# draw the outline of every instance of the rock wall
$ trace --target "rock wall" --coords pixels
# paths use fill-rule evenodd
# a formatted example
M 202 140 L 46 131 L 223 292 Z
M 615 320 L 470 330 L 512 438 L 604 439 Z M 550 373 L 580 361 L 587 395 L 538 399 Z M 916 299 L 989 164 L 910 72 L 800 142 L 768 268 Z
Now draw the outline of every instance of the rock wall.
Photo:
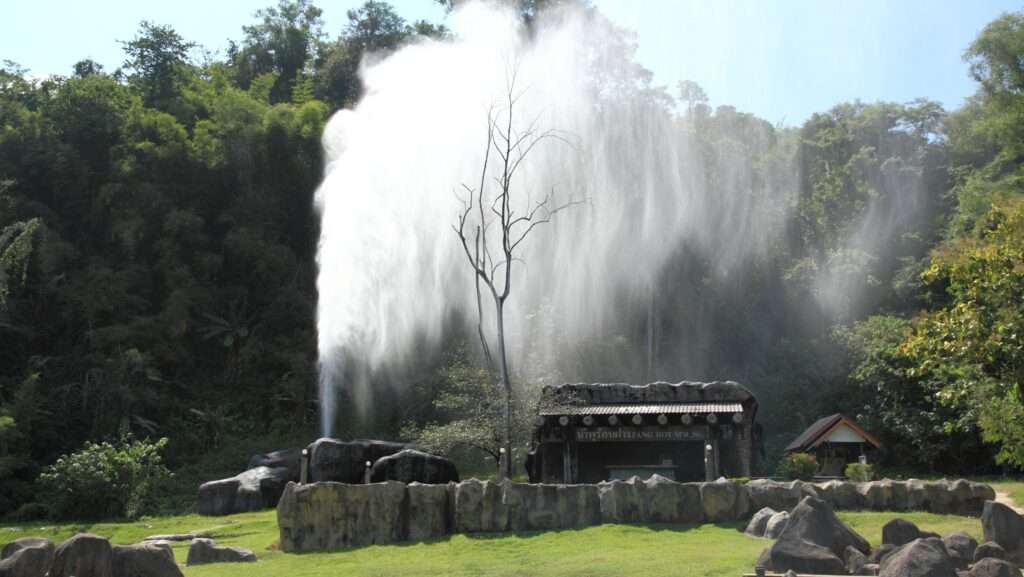
M 510 532 L 576 528 L 606 523 L 639 524 L 671 523 L 688 524 L 744 521 L 764 506 L 780 510 L 792 509 L 806 496 L 818 497 L 836 509 L 901 511 L 922 510 L 945 514 L 981 515 L 985 501 L 996 498 L 990 486 L 961 480 L 932 482 L 887 480 L 868 483 L 836 481 L 814 484 L 797 481 L 786 483 L 758 479 L 745 484 L 723 480 L 712 483 L 677 483 L 656 475 L 648 480 L 611 481 L 592 485 L 555 485 L 471 480 L 443 485 L 404 484 L 392 481 L 362 485 L 324 482 L 301 485 L 289 482 L 277 507 L 282 549 L 291 552 L 341 549 L 366 545 L 438 538 L 453 533 Z

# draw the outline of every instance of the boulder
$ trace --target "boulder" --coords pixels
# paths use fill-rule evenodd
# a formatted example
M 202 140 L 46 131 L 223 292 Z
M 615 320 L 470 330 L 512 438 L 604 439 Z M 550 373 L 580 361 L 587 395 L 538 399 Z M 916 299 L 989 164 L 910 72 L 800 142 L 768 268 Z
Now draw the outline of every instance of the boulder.
M 112 572 L 115 577 L 182 577 L 182 573 L 175 561 L 173 553 L 169 546 L 162 546 L 151 543 L 143 543 L 132 545 L 112 545 Z
M 1021 573 L 1016 566 L 1004 560 L 992 558 L 985 558 L 973 565 L 969 572 L 969 577 L 1021 577 Z
M 876 511 L 895 510 L 892 505 L 895 500 L 894 490 L 895 484 L 889 479 L 884 480 L 858 483 L 858 491 L 861 496 L 861 500 L 865 508 Z
M 781 511 L 772 516 L 767 523 L 764 535 L 766 538 L 773 539 L 778 539 L 784 531 L 789 520 L 789 511 Z
M 367 545 L 399 542 L 406 539 L 408 520 L 408 493 L 404 484 L 391 482 L 357 485 L 325 482 L 302 485 L 289 482 L 278 506 L 277 513 L 281 548 L 288 552 L 341 549 Z
M 502 484 L 503 496 L 502 500 L 506 511 L 508 523 L 507 530 L 515 532 L 524 531 L 538 531 L 558 529 L 560 521 L 557 508 L 558 495 L 557 490 L 557 485 L 549 484 L 537 484 L 515 483 L 509 481 Z
M 251 550 L 233 547 L 217 546 L 212 539 L 200 538 L 193 540 L 189 548 L 186 565 L 190 566 L 213 563 L 244 562 L 254 562 L 258 559 Z
M 440 538 L 450 533 L 451 529 L 449 525 L 449 489 L 447 485 L 429 485 L 417 483 L 412 483 L 407 486 L 408 500 L 408 539 L 414 541 Z
M 767 479 L 756 479 L 746 483 L 746 488 L 749 495 L 751 509 L 761 509 L 767 507 L 777 510 L 789 510 L 796 506 L 802 498 L 809 495 L 818 496 L 815 485 L 801 481 L 793 481 L 786 483 L 774 481 Z
M 298 482 L 300 479 L 300 473 L 302 454 L 302 450 L 297 448 L 292 449 L 285 449 L 274 451 L 268 453 L 255 455 L 250 458 L 247 469 L 253 469 L 259 467 L 266 467 L 271 469 L 284 468 L 288 470 L 285 482 L 290 481 Z
M 455 532 L 464 533 L 489 532 L 501 532 L 506 530 L 508 523 L 508 517 L 506 508 L 504 504 L 502 485 L 489 481 L 480 481 L 475 478 L 455 484 L 455 507 L 454 516 Z
M 705 522 L 714 523 L 736 521 L 745 518 L 750 509 L 750 499 L 746 487 L 742 484 L 721 479 L 714 482 L 700 483 L 700 495 Z
M 896 551 L 897 547 L 891 544 L 883 544 L 873 550 L 869 556 L 869 564 L 880 564 L 887 556 Z
M 747 525 L 744 531 L 747 534 L 756 537 L 764 537 L 767 526 L 770 518 L 778 512 L 773 509 L 768 507 L 764 507 L 755 513 Z
M 261 466 L 246 471 L 232 478 L 207 482 L 200 486 L 197 506 L 199 514 L 204 515 L 217 516 L 250 511 L 257 511 L 276 507 L 285 485 L 289 481 L 290 471 L 285 467 L 272 468 Z
M 559 524 L 561 528 L 579 528 L 601 524 L 601 505 L 599 491 L 596 485 L 589 484 L 587 485 L 557 485 L 557 509 L 560 520 Z M 685 513 L 680 513 L 682 520 L 677 522 L 689 522 Z M 695 486 L 691 494 L 698 495 Z M 651 490 L 648 485 L 649 496 Z M 693 509 L 692 503 L 689 510 Z
M 235 500 L 240 483 L 237 477 L 205 482 L 199 487 L 197 505 L 197 510 L 200 515 L 213 516 L 219 516 L 231 514 L 235 511 Z
M 647 521 L 647 502 L 645 493 L 646 485 L 635 476 L 626 481 L 616 480 L 598 483 L 598 489 L 602 523 L 633 524 L 641 524 Z
M 52 564 L 55 549 L 52 543 L 47 546 L 27 546 L 16 549 L 10 555 L 6 555 L 0 562 L 0 577 L 45 577 Z
M 898 547 L 922 537 L 938 537 L 934 534 L 924 534 L 913 522 L 900 518 L 895 518 L 884 525 L 882 529 L 882 543 L 893 545 Z
M 646 501 L 643 509 L 646 513 L 646 522 L 655 523 L 693 524 L 700 523 L 703 519 L 703 511 L 700 490 L 697 485 L 690 483 L 679 483 L 662 476 L 655 474 L 643 482 L 643 495 Z
M 1007 560 L 1007 554 L 1004 548 L 996 543 L 987 541 L 976 548 L 973 559 L 975 563 L 986 558 L 991 558 Z
M 882 560 L 879 573 L 880 577 L 958 577 L 956 570 L 941 540 L 934 538 L 919 538 L 900 547 Z
M 943 538 L 943 542 L 955 566 L 959 569 L 966 569 L 969 563 L 973 561 L 975 552 L 978 545 L 977 541 L 964 532 L 957 532 L 949 535 Z
M 1019 563 L 1024 561 L 1024 524 L 1024 518 L 1006 505 L 993 501 L 987 501 L 984 505 L 981 520 L 985 542 L 995 542 L 1005 550 L 1008 560 Z
M 814 484 L 815 490 L 820 498 L 825 501 L 836 510 L 857 510 L 863 508 L 862 496 L 858 490 L 857 484 L 849 481 L 832 480 L 824 483 Z
M 847 572 L 844 559 L 847 555 L 847 548 L 851 547 L 866 555 L 871 552 L 869 543 L 838 519 L 829 505 L 816 497 L 806 497 L 790 512 L 788 524 L 770 551 L 772 569 L 778 573 L 791 569 L 800 573 L 841 574 Z
M 112 577 L 112 552 L 110 543 L 107 539 L 93 534 L 84 533 L 73 536 L 56 547 L 51 568 L 48 577 Z
M 366 463 L 372 464 L 383 457 L 397 453 L 406 448 L 404 444 L 372 440 L 355 440 L 346 442 L 330 438 L 321 438 L 306 447 L 309 452 L 309 482 L 330 481 L 353 484 L 359 484 L 364 482 Z
M 864 553 L 852 546 L 848 546 L 845 551 L 845 564 L 847 571 L 850 575 L 873 575 L 873 573 L 869 573 L 864 570 L 868 562 L 868 558 Z
M 52 556 L 55 546 L 52 541 L 42 538 L 29 537 L 27 538 L 20 538 L 5 545 L 0 553 L 0 559 L 6 559 L 12 557 L 18 551 L 27 548 L 42 548 L 50 551 L 50 555 Z
M 411 449 L 405 449 L 396 453 L 382 457 L 373 464 L 371 471 L 371 482 L 396 481 L 406 483 L 418 482 L 428 484 L 445 484 L 459 481 L 458 473 L 454 464 L 446 458 Z

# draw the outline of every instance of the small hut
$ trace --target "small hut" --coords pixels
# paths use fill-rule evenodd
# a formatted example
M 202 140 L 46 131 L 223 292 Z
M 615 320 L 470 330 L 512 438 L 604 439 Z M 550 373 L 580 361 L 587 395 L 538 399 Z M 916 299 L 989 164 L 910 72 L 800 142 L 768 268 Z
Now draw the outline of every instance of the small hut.
M 822 476 L 842 476 L 847 464 L 860 461 L 870 462 L 875 460 L 875 456 L 882 445 L 878 439 L 863 429 L 851 418 L 841 413 L 837 413 L 818 420 L 786 447 L 785 454 L 808 453 L 815 455 L 820 467 L 818 474 Z

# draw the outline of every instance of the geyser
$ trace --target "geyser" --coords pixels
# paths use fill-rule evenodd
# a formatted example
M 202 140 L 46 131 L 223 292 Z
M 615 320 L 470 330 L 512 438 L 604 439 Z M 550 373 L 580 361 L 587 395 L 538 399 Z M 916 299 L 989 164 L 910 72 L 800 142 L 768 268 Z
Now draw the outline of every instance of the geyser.
M 514 209 L 521 214 L 549 193 L 559 200 L 586 199 L 535 230 L 519 249 L 513 273 L 514 288 L 506 309 L 506 328 L 513 370 L 522 378 L 580 378 L 584 375 L 556 375 L 555 362 L 571 343 L 613 334 L 628 312 L 647 311 L 649 322 L 657 315 L 655 300 L 675 287 L 657 287 L 666 264 L 683 250 L 698 254 L 722 278 L 754 256 L 766 253 L 782 234 L 798 181 L 793 146 L 778 144 L 770 126 L 751 122 L 741 147 L 720 146 L 711 156 L 695 144 L 690 114 L 677 114 L 666 92 L 651 87 L 649 73 L 634 62 L 631 38 L 592 9 L 563 9 L 541 14 L 527 31 L 514 11 L 491 4 L 467 3 L 449 18 L 454 38 L 443 41 L 421 40 L 363 69 L 365 96 L 353 110 L 338 111 L 325 129 L 326 175 L 315 199 L 322 216 L 318 318 L 323 433 L 328 436 L 335 420 L 336 387 L 345 386 L 357 403 L 369 401 L 372 376 L 406 361 L 410 353 L 440 341 L 443 324 L 456 312 L 475 325 L 477 315 L 473 276 L 453 227 L 462 209 L 463 186 L 478 187 L 487 144 L 489 110 L 507 115 L 503 100 L 515 76 L 514 130 L 556 130 L 565 138 L 546 140 L 528 155 L 512 185 Z M 687 323 L 702 323 L 699 302 Z M 493 323 L 492 309 L 485 303 L 485 323 Z
M 774 215 L 723 191 L 717 199 L 704 195 L 699 163 L 692 160 L 673 118 L 632 59 L 632 46 L 618 29 L 594 12 L 564 11 L 545 15 L 528 35 L 514 11 L 476 3 L 464 6 L 450 17 L 454 40 L 418 42 L 363 70 L 366 95 L 354 110 L 337 112 L 325 129 L 326 177 L 315 198 L 322 217 L 318 318 L 323 430 L 328 435 L 335 417 L 335 389 L 344 379 L 356 399 L 367 399 L 369 375 L 401 360 L 419 340 L 436 341 L 445 317 L 454 309 L 476 318 L 473 277 L 452 228 L 461 208 L 462 185 L 477 186 L 487 144 L 488 110 L 501 105 L 514 73 L 518 95 L 512 122 L 521 129 L 530 123 L 565 134 L 572 145 L 552 139 L 531 151 L 513 184 L 517 211 L 526 211 L 532 201 L 552 191 L 556 198 L 585 198 L 587 203 L 557 215 L 551 223 L 535 230 L 521 248 L 522 261 L 513 272 L 516 285 L 506 313 L 513 366 L 523 374 L 530 368 L 515 364 L 527 354 L 522 336 L 528 333 L 534 366 L 557 351 L 557 340 L 599 333 L 616 313 L 616 298 L 648 299 L 658 270 L 684 238 L 712 247 L 723 267 L 764 242 Z M 712 231 L 723 226 L 732 231 L 726 243 Z M 358 359 L 359 371 L 348 370 L 346 359 Z M 534 313 L 543 309 L 544 323 Z

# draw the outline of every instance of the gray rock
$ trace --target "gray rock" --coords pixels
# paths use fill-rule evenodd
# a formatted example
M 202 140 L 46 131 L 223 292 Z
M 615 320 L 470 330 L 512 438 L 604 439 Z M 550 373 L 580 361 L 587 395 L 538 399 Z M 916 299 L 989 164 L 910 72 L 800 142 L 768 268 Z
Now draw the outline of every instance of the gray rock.
M 261 466 L 246 471 L 234 477 L 205 483 L 200 486 L 197 507 L 200 515 L 218 516 L 251 511 L 257 511 L 276 507 L 290 474 L 286 467 L 272 468 Z
M 1024 518 L 1006 505 L 993 501 L 987 501 L 984 505 L 981 519 L 985 542 L 995 542 L 1005 550 L 1008 560 L 1018 563 L 1024 561 Z
M 843 560 L 847 553 L 847 548 L 851 547 L 864 554 L 870 553 L 870 546 L 866 540 L 848 527 L 836 516 L 828 504 L 816 497 L 805 497 L 791 512 L 785 529 L 771 549 L 771 566 L 776 572 L 792 569 L 800 573 L 835 574 L 845 573 L 846 566 Z
M 200 515 L 213 516 L 219 516 L 231 514 L 235 511 L 235 500 L 240 483 L 237 477 L 205 482 L 199 487 L 197 505 L 197 510 Z
M 789 520 L 789 511 L 781 511 L 772 516 L 767 523 L 764 535 L 766 538 L 773 539 L 778 539 L 784 531 Z
M 450 520 L 448 485 L 429 485 L 417 483 L 407 485 L 408 501 L 408 539 L 414 541 L 440 538 L 450 533 L 449 521 Z
M 870 563 L 865 564 L 863 570 L 865 575 L 877 575 L 880 569 L 880 565 L 877 563 L 872 563 L 868 562 Z
M 503 503 L 505 507 L 508 521 L 507 530 L 516 532 L 521 531 L 536 531 L 558 529 L 561 521 L 558 514 L 558 500 L 557 485 L 549 484 L 533 484 L 506 482 L 502 484 L 503 494 Z
M 900 518 L 895 518 L 884 525 L 882 529 L 882 543 L 893 545 L 899 547 L 923 536 L 921 531 L 913 522 Z
M 186 565 L 191 566 L 203 564 L 216 563 L 254 562 L 258 559 L 251 550 L 233 547 L 217 546 L 212 539 L 198 538 L 193 540 L 189 548 Z
M 288 484 L 277 509 L 282 549 L 289 552 L 340 549 L 367 545 L 393 543 L 405 540 L 407 532 L 408 496 L 405 484 L 394 482 L 354 485 L 327 482 L 306 485 Z
M 1021 573 L 1016 566 L 1004 560 L 992 558 L 985 558 L 974 564 L 969 573 L 969 577 L 1021 577 Z
M 743 484 L 726 481 L 700 483 L 700 497 L 703 508 L 704 520 L 709 523 L 728 522 L 736 521 L 745 518 L 750 509 L 750 500 L 749 495 Z
M 601 505 L 599 491 L 597 485 L 557 485 L 557 508 L 560 520 L 560 528 L 579 528 L 601 524 Z M 695 486 L 691 493 L 697 494 Z M 684 514 L 681 519 L 688 519 Z M 648 496 L 651 490 L 648 485 Z M 689 522 L 684 520 L 678 522 Z
M 862 496 L 858 490 L 857 484 L 847 481 L 834 480 L 814 485 L 816 491 L 821 499 L 825 501 L 836 510 L 857 510 L 863 508 Z
M 259 467 L 266 467 L 271 469 L 280 468 L 284 468 L 288 470 L 286 481 L 292 481 L 298 482 L 300 479 L 301 455 L 302 449 L 293 448 L 295 449 L 284 449 L 262 454 L 252 456 L 248 464 L 247 469 L 253 469 Z
M 646 523 L 656 523 L 696 524 L 703 520 L 703 510 L 699 487 L 691 483 L 678 483 L 656 474 L 643 482 L 643 496 L 646 502 L 643 509 L 646 513 Z
M 110 543 L 107 539 L 93 534 L 84 533 L 73 536 L 56 547 L 51 568 L 48 577 L 112 577 L 112 552 Z
M 634 477 L 626 481 L 617 480 L 599 483 L 598 488 L 602 523 L 633 524 L 641 524 L 647 521 L 647 505 L 645 491 L 646 485 Z
M 508 517 L 506 508 L 503 502 L 503 491 L 501 485 L 490 481 L 481 481 L 473 479 L 456 484 L 455 489 L 455 510 L 454 521 L 455 531 L 461 533 L 492 532 L 501 532 L 506 530 L 508 523 Z
M 364 482 L 366 463 L 373 463 L 383 457 L 397 453 L 406 448 L 404 444 L 372 440 L 355 440 L 346 442 L 329 438 L 322 438 L 307 446 L 310 455 L 309 476 L 310 482 L 329 481 L 353 484 L 359 484 Z
M 173 542 L 190 541 L 200 536 L 198 533 L 185 533 L 183 534 L 172 534 L 156 535 L 145 537 L 142 541 L 162 541 Z
M 417 482 L 428 484 L 446 484 L 450 482 L 459 482 L 459 477 L 455 465 L 450 461 L 442 457 L 411 449 L 405 449 L 393 454 L 380 458 L 373 465 L 371 471 L 371 482 L 396 481 L 407 483 Z
M 890 480 L 886 480 L 858 483 L 858 492 L 860 493 L 864 507 L 871 510 L 879 511 L 894 510 L 892 504 L 895 500 L 894 489 L 894 483 Z
M 52 543 L 47 542 L 49 546 L 41 545 L 27 546 L 16 549 L 10 555 L 6 555 L 0 562 L 0 577 L 45 577 L 52 564 L 55 549 Z
M 818 497 L 818 493 L 814 485 L 801 481 L 793 481 L 786 483 L 763 479 L 756 479 L 746 483 L 746 488 L 749 493 L 751 508 L 760 509 L 767 507 L 777 510 L 789 510 L 796 506 L 802 498 L 809 495 Z
M 976 548 L 973 560 L 976 562 L 986 558 L 993 558 L 1007 560 L 1007 553 L 1000 545 L 994 542 L 987 541 Z
M 949 535 L 943 538 L 943 542 L 956 568 L 961 569 L 966 569 L 968 565 L 974 558 L 975 551 L 978 545 L 977 541 L 964 532 L 957 532 Z
M 778 512 L 769 507 L 764 507 L 755 513 L 747 525 L 744 531 L 747 534 L 756 537 L 764 537 L 768 523 L 771 517 Z
M 173 553 L 169 546 L 162 546 L 151 543 L 143 543 L 132 545 L 112 545 L 112 572 L 115 577 L 182 577 L 182 573 L 175 561 Z
M 873 550 L 869 556 L 869 563 L 880 564 L 887 556 L 896 551 L 897 547 L 891 544 L 883 544 Z
M 942 541 L 935 538 L 917 539 L 900 547 L 896 551 L 884 558 L 881 564 L 879 573 L 880 577 L 959 577 Z
M 868 562 L 868 558 L 864 553 L 852 546 L 848 546 L 845 551 L 845 563 L 847 571 L 850 575 L 873 575 L 865 571 L 865 567 Z
M 44 548 L 50 551 L 51 557 L 55 547 L 54 543 L 47 539 L 41 538 L 30 537 L 18 539 L 5 545 L 0 553 L 0 559 L 6 559 L 11 557 L 18 551 L 27 548 Z

